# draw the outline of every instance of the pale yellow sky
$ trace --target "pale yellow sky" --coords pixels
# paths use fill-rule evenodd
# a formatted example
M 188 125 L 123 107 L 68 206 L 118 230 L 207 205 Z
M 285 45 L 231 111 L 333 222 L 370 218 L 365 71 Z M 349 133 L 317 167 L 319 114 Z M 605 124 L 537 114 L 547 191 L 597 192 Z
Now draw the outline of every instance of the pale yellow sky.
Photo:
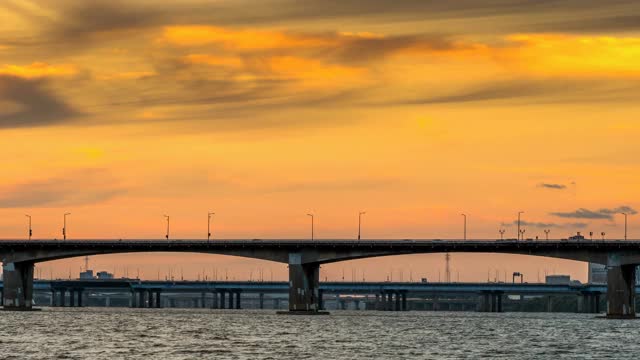
M 358 211 L 366 211 L 363 235 L 367 238 L 459 238 L 462 234 L 461 212 L 469 215 L 469 237 L 496 238 L 502 226 L 515 238 L 513 223 L 519 210 L 525 211 L 527 237 L 543 236 L 546 228 L 556 237 L 591 231 L 614 239 L 623 237 L 621 210 L 634 214 L 640 203 L 638 155 L 640 74 L 640 27 L 613 19 L 638 10 L 638 4 L 629 1 L 568 3 L 549 8 L 523 0 L 504 7 L 479 6 L 471 1 L 445 5 L 406 0 L 389 9 L 386 2 L 345 1 L 334 5 L 310 0 L 303 6 L 285 0 L 249 5 L 246 1 L 137 3 L 8 0 L 0 5 L 0 158 L 3 170 L 0 185 L 0 239 L 26 236 L 26 213 L 33 215 L 35 238 L 59 238 L 63 212 L 69 212 L 69 238 L 163 238 L 165 213 L 172 216 L 172 238 L 199 238 L 206 234 L 206 212 L 215 210 L 214 233 L 217 238 L 303 238 L 309 235 L 308 211 L 316 214 L 316 235 L 323 238 L 355 238 Z M 237 278 L 249 278 L 261 267 L 284 279 L 285 266 L 242 259 L 197 255 L 133 255 L 94 257 L 95 267 L 151 277 L 182 267 L 191 279 L 199 272 L 225 269 Z M 462 280 L 486 280 L 487 271 L 522 271 L 530 280 L 545 272 L 567 272 L 584 280 L 585 264 L 549 259 L 489 254 L 455 256 L 454 265 Z M 341 279 L 342 269 L 358 268 L 371 279 L 384 280 L 393 271 L 436 279 L 443 264 L 440 254 L 357 261 L 323 267 L 323 277 Z M 38 265 L 44 275 L 65 276 L 77 273 L 81 258 Z M 635 216 L 630 217 L 630 237 L 636 236 Z

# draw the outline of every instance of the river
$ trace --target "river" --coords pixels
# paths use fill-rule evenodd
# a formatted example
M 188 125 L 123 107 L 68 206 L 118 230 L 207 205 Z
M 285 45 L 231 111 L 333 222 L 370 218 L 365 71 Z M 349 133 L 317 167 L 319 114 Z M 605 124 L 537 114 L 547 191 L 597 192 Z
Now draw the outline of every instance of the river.
M 465 358 L 546 359 L 573 358 L 578 359 L 631 359 L 640 356 L 640 321 L 604 320 L 589 314 L 509 313 L 496 314 L 465 312 L 414 312 L 396 313 L 374 312 L 335 312 L 329 316 L 299 316 L 277 315 L 272 311 L 256 311 L 96 308 L 47 308 L 37 312 L 0 312 L 0 359 L 38 359 L 47 358 L 70 359 L 249 359 L 461 359 Z

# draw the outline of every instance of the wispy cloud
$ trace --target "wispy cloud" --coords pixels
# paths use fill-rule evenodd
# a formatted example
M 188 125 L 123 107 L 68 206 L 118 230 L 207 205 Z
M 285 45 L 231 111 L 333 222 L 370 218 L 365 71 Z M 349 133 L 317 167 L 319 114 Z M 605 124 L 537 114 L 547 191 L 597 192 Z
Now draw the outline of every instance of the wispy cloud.
M 572 228 L 582 229 L 587 227 L 588 223 L 579 222 L 573 223 L 564 223 L 542 222 L 532 222 L 520 220 L 520 225 L 524 227 L 531 227 L 541 229 L 550 229 L 554 228 L 565 229 L 574 229 Z M 510 223 L 502 223 L 501 225 L 504 227 L 512 227 L 517 226 L 518 222 L 517 220 Z
M 0 188 L 0 208 L 48 207 L 53 206 L 95 204 L 112 198 L 124 193 L 125 189 L 116 185 L 115 181 L 108 171 L 103 169 L 84 169 L 72 171 L 67 174 L 43 180 L 38 180 L 7 186 Z
M 605 220 L 612 220 L 616 214 L 626 213 L 632 215 L 638 214 L 636 210 L 628 206 L 621 206 L 621 207 L 610 209 L 605 208 L 596 210 L 591 210 L 584 208 L 577 209 L 576 211 L 570 212 L 556 212 L 550 213 L 550 215 L 562 218 L 582 219 Z
M 71 120 L 81 114 L 62 100 L 54 93 L 46 87 L 46 80 L 26 79 L 20 77 L 5 75 L 0 75 L 0 99 L 15 105 L 15 109 L 4 112 L 3 109 L 0 109 L 0 128 L 30 127 L 48 125 L 60 123 Z
M 538 187 L 547 189 L 562 190 L 566 189 L 567 187 L 567 186 L 563 184 L 549 183 L 540 183 L 538 186 Z

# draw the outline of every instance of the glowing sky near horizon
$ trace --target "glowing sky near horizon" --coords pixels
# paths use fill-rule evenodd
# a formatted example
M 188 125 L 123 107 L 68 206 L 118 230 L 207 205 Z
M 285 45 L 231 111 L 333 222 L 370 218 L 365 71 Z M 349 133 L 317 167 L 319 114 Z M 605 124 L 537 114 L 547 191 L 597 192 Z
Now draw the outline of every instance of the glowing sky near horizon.
M 171 214 L 172 238 L 206 238 L 207 212 L 216 211 L 213 224 L 215 238 L 304 238 L 309 236 L 309 211 L 315 213 L 317 238 L 356 238 L 358 211 L 364 211 L 363 238 L 461 238 L 463 212 L 469 216 L 469 238 L 497 238 L 502 227 L 514 238 L 517 211 L 524 211 L 525 237 L 543 237 L 547 228 L 556 239 L 580 232 L 607 233 L 606 238 L 623 238 L 622 212 L 630 213 L 629 237 L 640 238 L 634 214 L 640 206 L 640 65 L 640 4 L 634 1 L 564 1 L 502 0 L 485 4 L 470 0 L 445 3 L 414 0 L 386 1 L 343 0 L 188 1 L 40 1 L 6 0 L 0 3 L 0 85 L 0 238 L 23 238 L 26 234 L 26 214 L 32 214 L 35 238 L 60 238 L 63 212 L 69 212 L 69 238 L 163 238 L 165 227 L 163 214 Z M 94 256 L 91 267 L 152 278 L 183 271 L 186 277 L 226 272 L 236 279 L 255 278 L 261 270 L 283 280 L 285 265 L 228 257 L 176 254 Z M 486 280 L 488 273 L 522 272 L 533 281 L 545 273 L 568 273 L 584 281 L 586 265 L 576 262 L 519 256 L 458 254 L 451 265 L 462 281 Z M 323 279 L 351 279 L 353 268 L 370 280 L 428 277 L 435 280 L 444 268 L 442 255 L 417 255 L 331 264 L 322 268 Z M 66 277 L 78 273 L 82 258 L 38 264 L 42 276 Z

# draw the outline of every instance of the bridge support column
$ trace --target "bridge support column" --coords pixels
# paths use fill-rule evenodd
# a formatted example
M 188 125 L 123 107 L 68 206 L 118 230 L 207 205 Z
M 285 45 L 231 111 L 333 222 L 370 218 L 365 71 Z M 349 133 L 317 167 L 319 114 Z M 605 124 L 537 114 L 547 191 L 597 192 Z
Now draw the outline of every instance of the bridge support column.
M 235 300 L 235 309 L 241 309 L 241 291 L 237 290 L 239 291 L 236 291 Z
M 75 307 L 75 293 L 74 289 L 69 289 L 69 299 L 70 299 L 69 303 L 69 307 Z
M 233 291 L 229 291 L 228 294 L 228 309 L 234 309 L 234 303 L 233 299 L 234 297 L 234 293 Z
M 259 309 L 264 309 L 264 293 L 259 293 Z
M 218 292 L 212 292 L 212 304 L 211 308 L 213 309 L 217 309 L 218 307 Z
M 394 294 L 395 298 L 395 304 L 394 311 L 401 311 L 401 302 L 400 293 L 397 292 Z
M 222 290 L 220 292 L 220 309 L 225 309 L 225 292 L 226 291 Z
M 402 311 L 408 311 L 407 300 L 407 294 L 408 293 L 404 292 L 400 295 L 402 296 Z
M 139 292 L 138 290 L 138 302 L 137 307 L 140 308 L 144 308 L 145 306 L 145 301 L 144 290 L 140 290 Z
M 34 263 L 18 262 L 20 263 L 9 263 L 3 264 L 3 306 L 5 310 L 32 310 L 33 288 L 33 279 Z
M 308 314 L 316 314 L 321 313 L 319 307 L 319 275 L 320 265 L 315 263 L 305 264 L 302 263 L 301 254 L 295 253 L 289 255 L 289 313 Z
M 607 318 L 619 319 L 630 318 L 635 318 L 636 313 L 635 308 L 635 282 L 636 278 L 635 265 L 609 266 L 607 273 Z
M 83 290 L 81 289 L 77 289 L 76 294 L 77 292 L 78 300 L 77 305 L 78 307 L 82 307 L 84 306 L 83 301 Z
M 319 290 L 318 293 L 318 306 L 320 311 L 325 310 L 324 306 L 325 307 L 323 298 L 324 292 L 321 290 Z
M 550 313 L 553 312 L 553 297 L 550 295 L 548 296 L 547 297 L 546 312 Z
M 56 305 L 56 293 L 55 289 L 53 289 L 51 290 L 50 307 L 55 307 Z

